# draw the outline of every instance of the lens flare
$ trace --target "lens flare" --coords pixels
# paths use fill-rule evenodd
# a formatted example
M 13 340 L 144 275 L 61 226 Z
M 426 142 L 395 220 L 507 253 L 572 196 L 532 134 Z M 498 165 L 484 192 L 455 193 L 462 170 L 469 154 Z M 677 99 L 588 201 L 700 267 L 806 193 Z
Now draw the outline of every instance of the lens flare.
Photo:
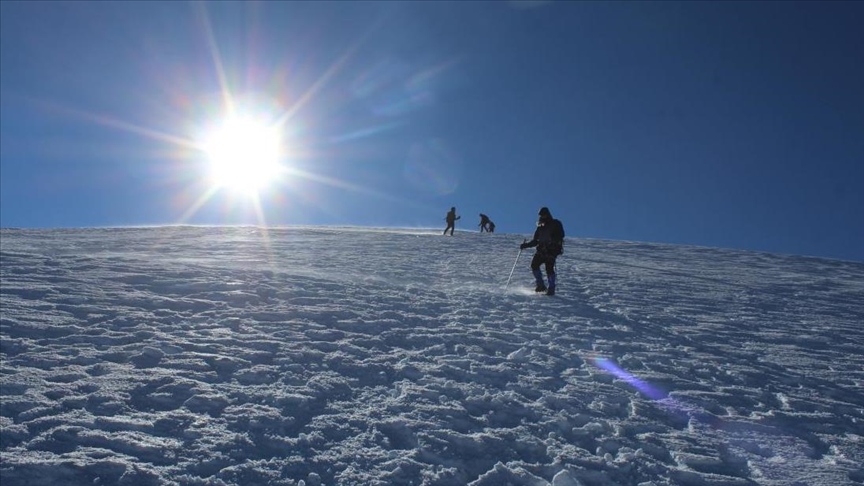
M 614 376 L 626 382 L 653 400 L 659 400 L 667 398 L 667 393 L 657 388 L 652 386 L 619 367 L 617 364 L 605 358 L 599 357 L 594 360 L 596 365 L 600 368 L 608 372 Z
M 415 188 L 428 194 L 438 196 L 453 194 L 458 188 L 462 172 L 462 160 L 442 139 L 432 139 L 422 143 L 416 143 L 411 147 L 403 169 L 403 174 L 406 180 Z

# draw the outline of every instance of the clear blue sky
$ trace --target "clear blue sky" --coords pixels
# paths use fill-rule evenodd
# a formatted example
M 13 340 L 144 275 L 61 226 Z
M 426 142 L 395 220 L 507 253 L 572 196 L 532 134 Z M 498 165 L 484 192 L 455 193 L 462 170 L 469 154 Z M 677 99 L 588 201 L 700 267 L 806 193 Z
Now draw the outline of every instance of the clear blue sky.
M 262 3 L 94 2 L 1 2 L 0 19 L 0 224 L 4 227 L 66 227 L 190 223 L 334 224 L 441 227 L 450 205 L 463 216 L 457 229 L 476 230 L 480 211 L 490 215 L 501 232 L 531 233 L 539 206 L 548 206 L 572 236 L 680 243 L 864 260 L 864 2 L 561 2 L 266 2 Z M 252 198 L 226 190 L 210 190 L 205 153 L 195 147 L 205 129 L 225 117 L 226 99 L 278 125 L 285 149 L 280 162 L 292 170 Z

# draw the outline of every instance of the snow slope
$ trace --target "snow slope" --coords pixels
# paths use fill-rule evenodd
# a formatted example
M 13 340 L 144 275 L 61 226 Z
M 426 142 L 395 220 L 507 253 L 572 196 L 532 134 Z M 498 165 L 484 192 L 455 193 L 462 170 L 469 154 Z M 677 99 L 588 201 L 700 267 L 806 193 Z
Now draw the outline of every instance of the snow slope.
M 4 486 L 49 484 L 200 485 L 640 485 L 864 485 L 864 264 L 716 249 L 569 238 L 559 265 L 559 295 L 534 295 L 527 250 L 521 257 L 509 289 L 503 289 L 523 235 L 461 233 L 443 238 L 439 231 L 347 228 L 158 227 L 150 228 L 61 230 L 1 230 L 0 235 L 0 399 L 0 480 Z

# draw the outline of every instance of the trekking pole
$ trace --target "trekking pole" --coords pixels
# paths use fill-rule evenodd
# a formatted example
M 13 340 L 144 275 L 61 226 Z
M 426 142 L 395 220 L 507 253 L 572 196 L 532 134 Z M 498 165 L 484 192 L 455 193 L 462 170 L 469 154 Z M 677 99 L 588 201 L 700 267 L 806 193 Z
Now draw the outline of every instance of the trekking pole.
M 507 282 L 505 285 L 505 291 L 509 286 L 509 282 L 511 281 L 512 275 L 514 271 L 522 252 L 523 252 L 523 250 L 520 246 L 520 250 L 518 254 L 507 280 Z M 526 240 L 528 239 L 523 239 L 523 244 L 528 241 Z

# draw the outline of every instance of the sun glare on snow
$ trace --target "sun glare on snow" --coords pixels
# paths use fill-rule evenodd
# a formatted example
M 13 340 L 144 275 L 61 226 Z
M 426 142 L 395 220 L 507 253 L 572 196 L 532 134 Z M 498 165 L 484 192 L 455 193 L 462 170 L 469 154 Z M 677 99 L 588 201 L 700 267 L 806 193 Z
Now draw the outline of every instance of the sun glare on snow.
M 226 120 L 209 133 L 203 143 L 203 148 L 208 160 L 209 174 L 215 186 L 242 193 L 255 194 L 276 180 L 280 176 L 281 140 L 278 128 L 248 117 L 235 117 Z

